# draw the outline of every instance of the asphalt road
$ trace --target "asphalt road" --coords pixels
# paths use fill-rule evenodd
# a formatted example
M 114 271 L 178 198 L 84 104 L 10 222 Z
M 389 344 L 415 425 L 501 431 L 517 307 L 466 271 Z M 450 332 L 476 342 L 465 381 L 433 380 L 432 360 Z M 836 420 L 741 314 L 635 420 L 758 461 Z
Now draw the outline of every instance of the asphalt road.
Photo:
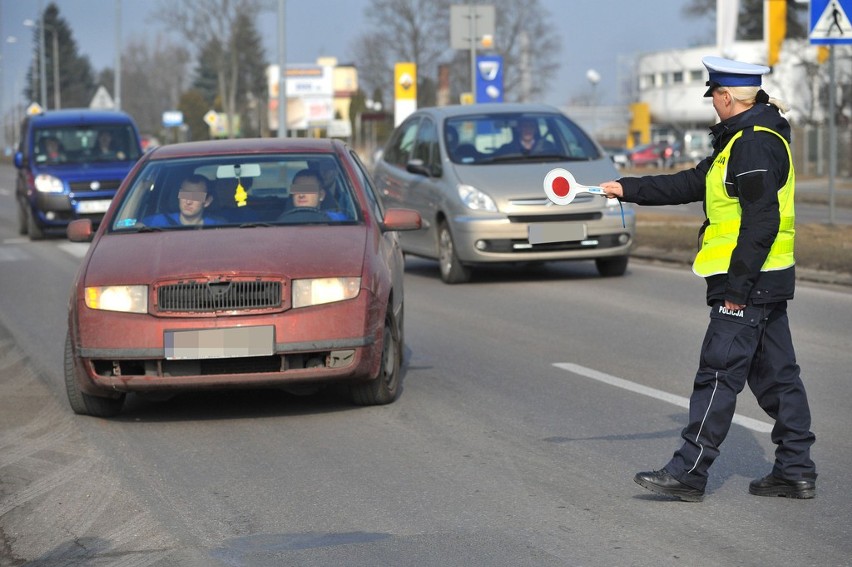
M 842 566 L 852 557 L 852 498 L 845 483 L 852 464 L 848 325 L 852 296 L 847 291 L 801 285 L 790 310 L 797 355 L 810 396 L 817 442 L 813 452 L 820 471 L 817 499 L 801 501 L 748 496 L 747 482 L 770 471 L 773 447 L 767 431 L 771 424 L 747 391 L 742 394 L 736 421 L 716 463 L 704 503 L 677 503 L 649 493 L 631 481 L 635 471 L 663 466 L 677 444 L 687 411 L 679 405 L 688 394 L 707 317 L 703 283 L 688 270 L 632 262 L 624 278 L 599 279 L 591 263 L 547 265 L 533 270 L 498 269 L 479 274 L 471 285 L 442 285 L 434 262 L 408 259 L 406 279 L 406 373 L 402 398 L 388 407 L 354 408 L 336 391 L 301 398 L 275 392 L 196 393 L 160 403 L 132 398 L 119 419 L 103 420 L 72 415 L 61 387 L 66 295 L 85 246 L 56 239 L 33 243 L 17 237 L 7 177 L 0 177 L 0 565 L 235 566 L 249 565 L 350 566 L 580 566 L 647 565 Z

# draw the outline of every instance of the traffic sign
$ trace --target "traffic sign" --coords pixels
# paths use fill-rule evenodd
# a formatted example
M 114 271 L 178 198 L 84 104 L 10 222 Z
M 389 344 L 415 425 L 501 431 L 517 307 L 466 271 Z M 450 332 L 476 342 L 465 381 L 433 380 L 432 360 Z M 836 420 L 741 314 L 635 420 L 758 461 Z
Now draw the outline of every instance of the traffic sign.
M 204 122 L 211 128 L 215 127 L 218 121 L 218 113 L 213 110 L 209 110 L 203 117 Z
M 164 127 L 177 127 L 182 125 L 184 120 L 183 113 L 180 111 L 173 110 L 163 112 L 162 119 L 162 123 Z
M 852 13 L 852 0 L 810 0 L 810 32 L 809 36 L 811 44 L 847 44 L 852 43 L 852 23 L 848 15 Z

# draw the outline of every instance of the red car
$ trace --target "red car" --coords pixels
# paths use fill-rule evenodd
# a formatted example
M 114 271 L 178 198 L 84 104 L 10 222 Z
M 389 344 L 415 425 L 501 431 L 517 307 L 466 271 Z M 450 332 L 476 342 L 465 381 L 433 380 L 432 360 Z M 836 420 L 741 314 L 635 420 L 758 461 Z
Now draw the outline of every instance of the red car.
M 420 229 L 420 216 L 412 210 L 383 208 L 366 168 L 351 148 L 338 141 L 302 139 L 257 139 L 186 143 L 158 147 L 145 154 L 123 182 L 96 234 L 88 218 L 72 222 L 67 231 L 71 241 L 92 241 L 71 292 L 65 353 L 65 381 L 70 404 L 75 413 L 107 417 L 120 412 L 127 392 L 162 395 L 192 389 L 276 387 L 301 391 L 332 383 L 348 383 L 353 402 L 362 406 L 394 402 L 401 390 L 400 362 L 403 349 L 403 260 L 396 231 Z
M 649 165 L 661 167 L 665 166 L 671 158 L 671 148 L 667 143 L 646 144 L 637 146 L 631 150 L 628 155 L 628 160 L 632 166 L 644 166 Z

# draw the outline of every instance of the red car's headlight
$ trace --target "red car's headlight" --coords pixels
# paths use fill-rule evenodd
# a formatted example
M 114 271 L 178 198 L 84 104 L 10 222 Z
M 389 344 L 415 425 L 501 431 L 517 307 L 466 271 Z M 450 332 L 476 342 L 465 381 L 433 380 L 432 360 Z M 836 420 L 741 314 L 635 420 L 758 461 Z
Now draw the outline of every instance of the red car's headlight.
M 126 286 L 85 287 L 85 300 L 87 307 L 93 309 L 137 313 L 147 313 L 148 287 L 144 285 L 130 285 Z
M 342 277 L 338 278 L 327 278 L 292 280 L 292 306 L 295 308 L 328 303 L 355 298 L 359 293 L 361 281 L 361 277 Z

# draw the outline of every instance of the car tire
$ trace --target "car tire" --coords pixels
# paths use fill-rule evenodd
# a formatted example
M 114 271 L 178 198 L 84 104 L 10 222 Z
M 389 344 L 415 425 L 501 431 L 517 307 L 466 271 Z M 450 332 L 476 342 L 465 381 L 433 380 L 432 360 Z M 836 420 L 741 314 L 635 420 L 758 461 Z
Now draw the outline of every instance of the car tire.
M 612 277 L 621 276 L 625 274 L 629 259 L 628 256 L 619 256 L 617 257 L 599 258 L 595 259 L 596 268 L 601 276 L 606 277 Z
M 111 417 L 117 415 L 122 409 L 126 394 L 121 394 L 115 398 L 110 398 L 88 395 L 80 390 L 75 377 L 75 364 L 70 333 L 66 335 L 64 362 L 64 379 L 70 406 L 75 413 L 81 415 L 88 415 L 98 417 Z
M 36 218 L 34 213 L 30 211 L 28 214 L 27 231 L 31 240 L 41 240 L 45 238 L 45 233 L 43 228 L 38 225 Z
M 27 208 L 19 202 L 18 205 L 18 229 L 19 235 L 27 235 L 28 231 L 28 215 Z
M 383 332 L 383 339 L 380 368 L 377 377 L 371 381 L 351 386 L 350 391 L 351 399 L 356 405 L 365 406 L 388 404 L 396 400 L 401 392 L 401 349 L 399 333 L 399 329 L 394 318 L 391 305 L 388 306 Z
M 464 283 L 469 281 L 471 276 L 471 269 L 463 264 L 459 259 L 455 251 L 454 242 L 447 222 L 442 222 L 439 227 L 438 236 L 439 262 L 441 278 L 443 282 L 449 284 Z

